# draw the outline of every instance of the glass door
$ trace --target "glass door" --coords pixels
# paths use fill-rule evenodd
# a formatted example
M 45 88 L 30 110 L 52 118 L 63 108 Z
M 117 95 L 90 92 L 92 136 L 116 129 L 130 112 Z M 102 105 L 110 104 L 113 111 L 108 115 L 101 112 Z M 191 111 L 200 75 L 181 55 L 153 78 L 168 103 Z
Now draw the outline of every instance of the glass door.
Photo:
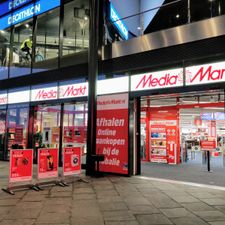
M 63 129 L 63 146 L 61 147 L 81 147 L 82 155 L 82 164 L 86 164 L 86 145 L 87 125 L 87 103 L 71 103 L 69 104 L 65 104 L 64 107 Z
M 43 106 L 39 106 L 35 107 L 34 112 L 34 127 L 33 132 L 34 136 L 35 154 L 35 160 L 37 156 L 37 149 L 40 148 L 59 148 L 60 134 L 60 122 L 61 106 L 59 105 L 41 105 Z

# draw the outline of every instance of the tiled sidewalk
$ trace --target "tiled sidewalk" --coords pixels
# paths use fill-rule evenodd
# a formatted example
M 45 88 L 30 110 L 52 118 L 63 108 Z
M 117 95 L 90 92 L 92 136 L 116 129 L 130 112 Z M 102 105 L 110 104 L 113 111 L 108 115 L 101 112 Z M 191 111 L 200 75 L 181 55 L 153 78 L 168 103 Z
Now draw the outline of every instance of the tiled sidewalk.
M 215 225 L 225 225 L 225 191 L 174 183 L 151 180 L 145 180 L 138 176 L 130 178 L 107 176 L 102 178 L 87 178 L 90 183 L 75 182 L 68 187 L 60 187 L 56 186 L 47 188 L 43 191 L 37 192 L 29 190 L 25 191 L 17 192 L 15 196 L 11 196 L 4 193 L 0 193 L 0 225 L 44 225 L 48 224 L 61 225 L 147 225 L 159 224 L 164 225 L 170 224 L 183 225 L 204 225 L 208 224 Z

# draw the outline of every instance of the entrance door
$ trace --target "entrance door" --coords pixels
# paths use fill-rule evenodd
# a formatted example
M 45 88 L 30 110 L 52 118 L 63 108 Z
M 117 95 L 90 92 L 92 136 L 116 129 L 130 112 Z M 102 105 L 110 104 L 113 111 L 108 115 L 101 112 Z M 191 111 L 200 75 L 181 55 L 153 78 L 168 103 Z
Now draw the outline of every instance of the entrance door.
M 37 149 L 40 148 L 59 148 L 60 134 L 60 123 L 61 109 L 61 105 L 41 105 L 43 106 L 39 106 L 35 107 L 34 112 L 34 131 L 33 129 L 34 136 L 35 150 L 35 154 L 34 158 L 37 159 Z
M 0 111 L 0 159 L 2 160 L 6 157 L 4 157 L 5 141 L 5 132 L 6 128 L 5 130 L 6 126 L 5 128 L 6 122 L 6 111 L 7 110 L 3 109 L 1 110 Z

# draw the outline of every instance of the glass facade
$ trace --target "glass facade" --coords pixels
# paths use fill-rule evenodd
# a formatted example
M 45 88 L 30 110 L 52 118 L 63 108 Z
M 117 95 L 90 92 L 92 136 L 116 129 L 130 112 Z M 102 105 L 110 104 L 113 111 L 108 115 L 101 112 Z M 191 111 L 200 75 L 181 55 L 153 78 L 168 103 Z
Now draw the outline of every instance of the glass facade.
M 0 80 L 10 78 L 27 75 L 52 69 L 56 69 L 60 66 L 74 65 L 74 60 L 71 56 L 80 52 L 87 52 L 89 43 L 89 0 L 80 1 L 76 0 L 68 1 L 60 5 L 59 1 L 50 2 L 41 1 L 27 1 L 27 3 L 22 4 L 15 8 L 11 11 L 9 10 L 0 14 Z M 25 14 L 22 12 L 34 6 L 36 15 L 35 13 L 32 17 L 23 18 Z

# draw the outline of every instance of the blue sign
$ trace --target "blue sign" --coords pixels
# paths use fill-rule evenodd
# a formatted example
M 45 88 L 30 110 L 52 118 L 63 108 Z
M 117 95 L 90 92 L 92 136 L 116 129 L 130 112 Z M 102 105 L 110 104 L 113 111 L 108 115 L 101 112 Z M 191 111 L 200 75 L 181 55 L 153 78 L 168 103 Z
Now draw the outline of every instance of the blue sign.
M 19 23 L 29 19 L 33 17 L 41 14 L 59 6 L 60 6 L 60 0 L 47 0 L 49 1 L 44 0 L 40 0 L 33 4 L 30 4 L 12 13 L 5 16 L 0 19 L 0 30 L 6 29 L 7 28 L 11 26 Z
M 9 0 L 1 4 L 0 5 L 0 10 L 1 8 L 0 15 L 1 16 L 8 13 L 14 9 L 15 9 L 27 3 L 33 1 L 31 0 Z
M 121 35 L 125 40 L 128 40 L 128 29 L 124 23 L 122 23 L 124 22 L 120 20 L 120 17 L 115 9 L 112 4 L 111 2 L 110 7 L 110 19 L 116 27 Z

